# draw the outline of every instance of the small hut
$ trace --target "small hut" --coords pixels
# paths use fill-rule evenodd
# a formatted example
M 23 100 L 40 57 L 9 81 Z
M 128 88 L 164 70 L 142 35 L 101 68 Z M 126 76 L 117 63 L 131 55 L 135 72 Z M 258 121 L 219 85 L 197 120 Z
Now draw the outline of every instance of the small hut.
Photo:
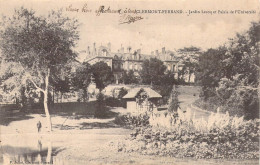
M 132 113 L 136 113 L 138 114 L 148 112 L 152 112 L 157 111 L 157 103 L 158 101 L 162 96 L 158 93 L 150 88 L 134 88 L 132 89 L 122 98 L 126 99 L 127 105 L 127 110 Z

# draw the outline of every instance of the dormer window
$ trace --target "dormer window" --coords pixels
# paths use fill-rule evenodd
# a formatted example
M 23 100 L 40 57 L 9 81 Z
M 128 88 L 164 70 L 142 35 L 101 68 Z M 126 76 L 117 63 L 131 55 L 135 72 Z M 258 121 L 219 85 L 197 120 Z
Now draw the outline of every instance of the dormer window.
M 103 49 L 102 52 L 102 56 L 107 56 L 107 50 Z
M 174 72 L 175 70 L 175 65 L 172 66 L 173 70 Z

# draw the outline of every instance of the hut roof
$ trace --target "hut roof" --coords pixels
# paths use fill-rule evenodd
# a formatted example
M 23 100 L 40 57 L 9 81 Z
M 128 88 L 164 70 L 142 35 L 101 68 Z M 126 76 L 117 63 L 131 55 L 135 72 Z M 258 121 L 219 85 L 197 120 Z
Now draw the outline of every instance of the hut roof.
M 150 98 L 161 98 L 162 96 L 158 93 L 150 88 L 143 88 L 140 87 L 131 89 L 130 90 L 123 98 L 129 99 L 130 98 L 135 98 L 139 91 L 143 89 L 147 94 L 149 97 Z

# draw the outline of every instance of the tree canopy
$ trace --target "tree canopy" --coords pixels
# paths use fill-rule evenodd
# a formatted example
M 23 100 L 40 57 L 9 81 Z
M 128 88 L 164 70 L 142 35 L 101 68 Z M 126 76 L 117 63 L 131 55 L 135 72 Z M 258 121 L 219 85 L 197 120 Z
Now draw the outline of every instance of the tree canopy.
M 229 107 L 229 111 L 234 114 L 245 115 L 246 118 L 253 118 L 258 116 L 259 110 L 259 102 L 257 90 L 259 85 L 259 71 L 260 67 L 259 60 L 260 46 L 259 42 L 260 26 L 260 21 L 251 24 L 251 25 L 248 31 L 243 33 L 239 33 L 227 43 L 223 46 L 216 49 L 210 49 L 205 52 L 201 55 L 199 59 L 198 72 L 198 78 L 202 87 L 201 97 L 205 100 L 214 100 L 214 104 L 219 103 L 219 106 L 225 106 Z
M 142 69 L 139 73 L 141 78 L 142 83 L 147 84 L 160 84 L 161 80 L 163 77 L 165 73 L 166 67 L 161 60 L 160 60 L 156 58 L 152 58 L 150 59 L 144 60 L 142 64 Z
M 43 93 L 44 93 L 44 105 L 47 118 L 49 114 L 47 103 L 50 77 L 54 75 L 60 75 L 64 70 L 68 63 L 75 59 L 77 55 L 73 49 L 76 45 L 78 38 L 79 40 L 78 29 L 79 24 L 77 20 L 66 17 L 62 14 L 62 10 L 52 11 L 46 16 L 38 16 L 35 11 L 26 9 L 22 7 L 14 12 L 11 18 L 4 17 L 1 23 L 0 38 L 0 45 L 2 57 L 5 67 L 11 68 L 6 72 L 2 72 L 1 78 L 3 84 L 15 78 L 17 83 L 10 86 L 10 90 L 14 89 L 17 84 L 23 84 L 32 86 Z M 49 126 L 51 126 L 49 116 Z
M 97 88 L 101 91 L 109 84 L 110 84 L 114 81 L 114 77 L 112 72 L 111 67 L 108 66 L 105 62 L 101 61 L 102 62 L 98 62 L 93 65 L 92 66 L 91 68 L 94 80 L 95 83 Z
M 72 81 L 72 86 L 74 89 L 75 90 L 82 90 L 83 92 L 83 99 L 84 103 L 86 101 L 88 96 L 87 95 L 87 89 L 89 85 L 91 82 L 91 74 L 92 76 L 91 67 L 89 63 L 83 62 L 83 64 L 77 68 L 75 73 L 73 74 Z
M 178 75 L 178 79 L 184 81 L 186 75 L 188 78 L 188 83 L 190 83 L 191 76 L 194 75 L 195 75 L 196 69 L 197 68 L 199 55 L 201 54 L 201 49 L 193 46 L 190 47 L 184 47 L 183 49 L 179 49 L 178 52 L 179 55 L 181 55 L 179 59 L 180 61 L 183 65 L 183 67 L 179 70 Z

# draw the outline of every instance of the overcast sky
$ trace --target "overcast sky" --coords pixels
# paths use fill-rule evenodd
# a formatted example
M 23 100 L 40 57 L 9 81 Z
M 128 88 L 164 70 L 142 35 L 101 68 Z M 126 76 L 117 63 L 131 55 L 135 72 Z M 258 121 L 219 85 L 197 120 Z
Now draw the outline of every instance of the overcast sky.
M 161 1 L 151 1 L 147 2 L 135 1 L 124 1 L 120 2 L 110 1 L 101 2 L 85 1 L 17 1 L 8 0 L 10 1 L 0 1 L 0 14 L 9 15 L 13 13 L 14 9 L 22 6 L 33 9 L 40 14 L 45 14 L 52 9 L 56 10 L 60 8 L 67 9 L 70 5 L 74 8 L 81 10 L 83 6 L 87 3 L 89 9 L 93 11 L 90 13 L 64 11 L 67 15 L 78 18 L 82 24 L 80 28 L 80 40 L 77 47 L 78 51 L 86 49 L 88 45 L 92 46 L 95 41 L 97 46 L 111 42 L 112 47 L 112 51 L 116 51 L 120 48 L 121 44 L 125 47 L 130 46 L 134 49 L 142 48 L 142 53 L 150 54 L 150 52 L 157 49 L 161 50 L 162 47 L 166 47 L 166 50 L 172 50 L 190 46 L 196 46 L 205 49 L 218 46 L 226 42 L 228 38 L 233 37 L 236 32 L 244 32 L 249 26 L 251 21 L 259 19 L 259 1 L 260 0 L 178 0 L 165 2 Z M 95 12 L 102 4 L 106 8 L 110 6 L 110 9 L 128 9 L 149 10 L 160 10 L 164 9 L 171 10 L 182 10 L 185 12 L 191 10 L 228 10 L 255 10 L 258 14 L 217 14 L 213 15 L 209 14 L 193 14 L 189 16 L 186 14 L 138 14 L 145 19 L 129 24 L 119 24 L 120 14 L 102 14 L 97 17 Z M 82 54 L 80 59 L 84 58 Z

